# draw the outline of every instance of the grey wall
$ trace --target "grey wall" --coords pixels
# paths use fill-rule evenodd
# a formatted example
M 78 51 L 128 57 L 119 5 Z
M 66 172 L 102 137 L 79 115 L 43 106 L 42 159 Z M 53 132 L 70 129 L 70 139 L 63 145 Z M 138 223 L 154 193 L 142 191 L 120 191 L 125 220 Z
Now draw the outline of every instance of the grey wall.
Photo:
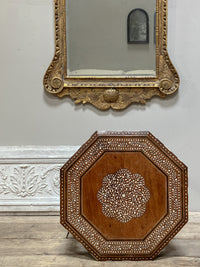
M 156 65 L 154 37 L 154 14 L 156 10 L 156 0 L 83 0 L 67 0 L 67 37 L 68 67 L 70 71 L 86 69 L 85 70 L 80 73 L 86 75 L 94 74 L 89 70 L 94 69 L 101 70 L 100 74 L 107 75 L 107 72 L 102 70 L 121 70 L 125 72 L 136 70 L 156 70 Z M 148 13 L 149 17 L 150 39 L 149 44 L 127 44 L 127 17 L 130 11 L 136 8 L 142 8 Z M 96 72 L 97 76 L 99 73 L 97 70 Z M 145 72 L 147 75 L 149 72 Z
M 181 83 L 179 92 L 175 95 L 166 99 L 155 98 L 144 105 L 133 105 L 121 112 L 113 111 L 99 111 L 89 105 L 84 106 L 80 105 L 75 106 L 69 98 L 59 99 L 44 92 L 42 82 L 44 74 L 53 56 L 54 50 L 54 36 L 53 1 L 47 0 L 1 0 L 0 17 L 0 34 L 1 38 L 0 45 L 0 85 L 1 89 L 0 106 L 0 145 L 81 145 L 96 130 L 149 130 L 156 136 L 189 167 L 189 196 L 190 210 L 200 210 L 200 173 L 199 169 L 200 133 L 199 115 L 200 111 L 200 94 L 199 71 L 200 53 L 199 49 L 200 37 L 200 21 L 199 14 L 200 4 L 199 0 L 169 0 L 169 30 L 168 39 L 170 56 L 180 75 Z M 188 13 L 191 15 L 187 21 Z

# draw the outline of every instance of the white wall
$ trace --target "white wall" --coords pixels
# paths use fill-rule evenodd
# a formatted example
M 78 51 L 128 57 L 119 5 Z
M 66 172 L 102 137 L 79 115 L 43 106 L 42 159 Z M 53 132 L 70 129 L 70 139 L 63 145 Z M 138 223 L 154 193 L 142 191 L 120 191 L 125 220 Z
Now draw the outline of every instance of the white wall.
M 200 18 L 199 14 L 200 0 L 169 0 L 169 54 L 180 75 L 181 83 L 179 92 L 166 100 L 155 98 L 144 105 L 132 105 L 124 111 L 100 111 L 89 105 L 84 106 L 80 105 L 76 106 L 69 98 L 59 99 L 44 92 L 42 82 L 44 74 L 53 56 L 54 50 L 54 33 L 53 0 L 1 0 L 0 17 L 0 80 L 1 93 L 0 102 L 0 146 L 11 145 L 79 145 L 86 141 L 95 130 L 149 130 L 158 138 L 189 167 L 189 202 L 191 211 L 200 211 L 200 173 L 199 169 L 200 131 L 199 115 L 200 111 L 200 93 L 199 72 L 200 52 L 199 48 L 200 40 Z

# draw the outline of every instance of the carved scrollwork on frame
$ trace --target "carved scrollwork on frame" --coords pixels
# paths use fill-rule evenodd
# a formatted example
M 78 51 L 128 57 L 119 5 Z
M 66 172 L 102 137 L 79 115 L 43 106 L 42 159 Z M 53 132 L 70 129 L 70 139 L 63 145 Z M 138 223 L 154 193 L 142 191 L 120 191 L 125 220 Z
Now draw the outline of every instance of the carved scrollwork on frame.
M 50 66 L 49 67 L 46 72 L 44 78 L 44 86 L 46 91 L 52 94 L 56 94 L 62 91 L 62 90 L 64 86 L 63 65 L 63 47 L 64 43 L 63 34 L 64 22 L 64 18 L 61 14 L 62 5 L 62 1 L 56 0 L 55 1 L 55 54 Z
M 155 29 L 155 54 L 156 60 L 155 75 L 143 75 L 139 76 L 135 75 L 113 76 L 112 75 L 100 76 L 96 75 L 84 76 L 81 75 L 77 76 L 68 74 L 67 38 L 70 38 L 67 31 L 66 16 L 66 4 L 67 0 L 54 0 L 55 6 L 55 54 L 51 64 L 48 69 L 44 77 L 44 88 L 49 93 L 57 95 L 59 97 L 68 96 L 72 98 L 76 104 L 84 104 L 89 103 L 102 110 L 106 110 L 110 108 L 119 110 L 124 109 L 132 103 L 139 103 L 143 104 L 154 96 L 158 96 L 163 98 L 176 92 L 179 86 L 179 76 L 170 59 L 167 50 L 167 0 L 155 0 L 156 4 Z M 134 45 L 139 46 L 140 44 L 127 44 L 132 46 L 131 50 Z M 150 36 L 151 43 L 153 41 L 154 37 Z M 144 46 L 149 44 L 142 44 Z

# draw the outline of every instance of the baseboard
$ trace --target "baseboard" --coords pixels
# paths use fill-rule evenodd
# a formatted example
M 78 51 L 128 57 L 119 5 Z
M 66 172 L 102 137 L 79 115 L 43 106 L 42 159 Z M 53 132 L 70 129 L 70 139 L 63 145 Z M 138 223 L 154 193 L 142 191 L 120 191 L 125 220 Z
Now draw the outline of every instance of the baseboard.
M 79 147 L 77 146 L 57 146 L 53 147 L 45 146 L 16 146 L 12 147 L 8 146 L 9 147 L 0 147 L 0 214 L 9 214 L 13 213 L 28 214 L 26 213 L 37 214 L 45 213 L 52 214 L 59 214 L 59 172 L 62 165 L 76 152 Z

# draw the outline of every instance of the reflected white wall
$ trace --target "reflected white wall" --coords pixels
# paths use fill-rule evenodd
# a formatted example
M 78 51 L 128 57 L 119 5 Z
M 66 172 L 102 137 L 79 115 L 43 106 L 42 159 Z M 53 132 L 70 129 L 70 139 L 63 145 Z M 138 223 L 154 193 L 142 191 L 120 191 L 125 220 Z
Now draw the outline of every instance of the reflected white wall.
M 155 76 L 156 64 L 156 47 L 154 41 L 154 16 L 156 9 L 156 0 L 71 0 L 67 0 L 66 9 L 67 35 L 67 41 L 68 75 L 81 75 L 85 76 L 96 75 L 128 75 Z M 127 39 L 127 18 L 130 11 L 137 8 L 145 9 L 149 17 L 149 44 L 128 44 Z

